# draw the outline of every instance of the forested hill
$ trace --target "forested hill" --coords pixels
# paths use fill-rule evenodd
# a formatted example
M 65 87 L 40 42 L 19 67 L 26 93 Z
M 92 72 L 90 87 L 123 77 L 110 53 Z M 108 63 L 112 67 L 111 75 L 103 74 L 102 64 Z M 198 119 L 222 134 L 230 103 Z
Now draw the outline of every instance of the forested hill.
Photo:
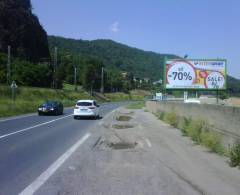
M 61 52 L 65 52 L 76 55 L 80 55 L 98 58 L 103 61 L 106 67 L 115 67 L 119 70 L 128 72 L 132 72 L 135 76 L 152 78 L 154 80 L 158 80 L 162 76 L 163 64 L 164 56 L 171 58 L 175 58 L 178 56 L 166 54 L 158 54 L 153 52 L 149 52 L 145 51 L 112 41 L 113 40 L 98 40 L 90 41 L 69 39 L 61 37 L 50 36 L 48 37 L 49 45 L 50 49 L 53 50 L 53 47 L 57 46 Z
M 164 57 L 171 58 L 179 58 L 178 56 L 170 54 L 160 54 L 152 52 L 145 51 L 112 41 L 113 40 L 98 40 L 90 41 L 70 39 L 61 37 L 53 36 L 48 36 L 49 46 L 52 51 L 55 46 L 59 48 L 60 52 L 78 56 L 99 58 L 107 67 L 113 67 L 126 72 L 132 72 L 136 76 L 142 77 L 147 77 L 153 80 L 157 80 L 163 77 L 163 65 Z M 240 80 L 237 79 L 230 76 L 228 76 L 228 91 L 235 94 L 240 92 Z
M 38 18 L 32 13 L 31 0 L 0 0 L 0 52 L 7 53 L 7 46 L 11 44 L 11 48 L 13 56 L 22 58 L 33 62 L 37 62 L 43 58 L 49 58 L 49 53 L 47 37 L 46 33 L 40 24 Z

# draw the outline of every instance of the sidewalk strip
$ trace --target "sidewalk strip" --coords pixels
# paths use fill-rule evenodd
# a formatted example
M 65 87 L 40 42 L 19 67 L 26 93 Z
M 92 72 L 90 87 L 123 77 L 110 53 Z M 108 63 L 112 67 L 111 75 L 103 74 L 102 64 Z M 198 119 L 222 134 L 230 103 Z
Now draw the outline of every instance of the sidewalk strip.
M 35 193 L 48 179 L 52 176 L 63 163 L 80 147 L 91 135 L 90 133 L 87 133 L 76 143 L 66 152 L 60 157 L 45 171 L 28 186 L 18 195 L 31 195 Z

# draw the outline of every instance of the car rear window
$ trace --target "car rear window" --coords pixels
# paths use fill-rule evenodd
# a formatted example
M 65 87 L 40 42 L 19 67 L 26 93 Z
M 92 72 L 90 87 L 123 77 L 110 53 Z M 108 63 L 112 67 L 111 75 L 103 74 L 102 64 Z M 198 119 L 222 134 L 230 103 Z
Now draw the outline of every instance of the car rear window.
M 92 103 L 90 102 L 79 102 L 78 101 L 77 106 L 92 106 Z
M 42 106 L 46 107 L 47 106 L 55 106 L 56 104 L 56 102 L 47 102 L 42 105 Z

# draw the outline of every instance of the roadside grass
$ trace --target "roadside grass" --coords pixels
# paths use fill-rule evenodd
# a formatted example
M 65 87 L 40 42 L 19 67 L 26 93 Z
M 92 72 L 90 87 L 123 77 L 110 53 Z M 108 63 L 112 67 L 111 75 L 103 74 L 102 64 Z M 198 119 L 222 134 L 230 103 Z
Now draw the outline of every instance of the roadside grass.
M 216 153 L 220 155 L 223 155 L 230 158 L 230 166 L 235 167 L 239 166 L 238 167 L 240 168 L 240 142 L 235 143 L 234 145 L 227 149 L 223 146 L 222 138 L 220 134 L 212 130 L 211 131 L 211 127 L 207 122 L 200 120 L 194 120 L 191 118 L 180 117 L 178 116 L 173 112 L 169 113 L 165 112 L 159 112 L 154 114 L 157 118 L 181 130 L 183 136 L 187 136 L 191 138 L 194 142 L 203 146 L 204 146 L 209 149 L 209 151 Z
M 204 127 L 204 125 L 205 125 L 203 121 L 199 120 L 190 120 L 189 124 L 187 125 L 185 131 L 186 129 L 186 135 L 190 137 L 191 137 L 192 140 L 199 144 L 202 142 L 200 141 L 202 141 L 200 136 Z
M 234 167 L 238 166 L 240 169 L 240 142 L 237 143 L 236 142 L 230 150 L 230 164 L 233 168 Z
M 224 147 L 222 146 L 221 141 L 222 141 L 220 135 L 214 132 L 207 130 L 205 130 L 201 132 L 200 137 L 200 141 L 201 139 L 200 143 L 211 150 L 213 152 L 217 153 L 221 155 L 223 155 L 225 151 L 224 152 Z
M 141 101 L 137 102 L 130 104 L 127 106 L 125 107 L 128 109 L 141 109 L 145 106 L 145 102 L 144 101 Z
M 169 113 L 167 113 L 162 116 L 159 117 L 164 118 L 162 120 L 166 122 L 172 126 L 176 128 L 178 124 L 178 120 L 177 115 L 173 112 Z
M 151 95 L 151 92 L 150 91 L 137 89 L 138 90 L 132 90 L 129 92 L 133 95 L 136 95 L 147 96 Z
M 16 98 L 13 102 L 11 95 L 12 95 L 10 87 L 4 85 L 0 85 L 0 117 L 5 117 L 23 114 L 27 113 L 36 112 L 37 107 L 44 102 L 48 100 L 58 100 L 62 102 L 66 106 L 73 106 L 77 100 L 82 99 L 91 99 L 93 98 L 80 87 L 78 85 L 78 91 L 76 92 L 74 91 L 75 87 L 72 85 L 64 83 L 62 90 L 59 90 L 43 88 L 28 87 L 20 86 L 16 91 Z M 118 93 L 106 93 L 105 95 L 110 101 L 115 102 L 134 100 L 143 100 L 145 95 L 148 91 L 135 91 L 128 94 L 120 92 Z M 138 107 L 136 105 L 132 107 Z
M 74 91 L 75 89 L 75 85 L 72 85 L 67 83 L 63 83 L 63 90 Z M 83 92 L 82 86 L 77 86 L 77 91 Z
M 187 136 L 187 134 L 186 130 L 189 125 L 191 121 L 191 118 L 189 119 L 185 117 L 179 117 L 177 128 L 179 128 L 181 131 L 183 136 Z
M 150 94 L 150 92 L 149 91 L 141 90 L 133 90 L 128 93 L 119 92 L 113 93 L 106 93 L 103 95 L 111 101 L 114 102 L 127 101 L 131 100 L 138 101 L 143 101 L 145 98 L 145 96 Z
M 110 101 L 115 102 L 126 101 L 131 100 L 131 95 L 129 94 L 124 93 L 120 92 L 116 92 L 118 93 L 105 93 L 104 96 L 106 96 Z
M 187 136 L 191 138 L 195 143 L 202 145 L 206 147 L 212 152 L 213 152 L 217 153 L 221 155 L 226 154 L 226 152 L 222 144 L 222 140 L 221 136 L 217 133 L 211 130 L 210 126 L 204 121 L 200 120 L 194 120 L 190 118 L 181 117 L 177 116 L 175 112 L 174 111 L 169 113 L 165 112 L 159 112 L 155 115 L 161 120 L 171 125 L 172 126 L 181 130 L 183 136 Z M 239 147 L 239 151 L 236 149 L 237 152 L 232 152 L 233 159 L 238 159 L 238 155 L 236 155 L 240 150 L 240 144 Z M 240 158 L 240 153 L 239 154 L 239 160 Z
M 132 90 L 130 91 L 131 99 L 134 100 L 139 101 L 143 101 L 146 99 L 144 98 L 151 95 L 151 92 L 146 90 L 141 90 L 137 89 L 139 90 Z
M 78 92 L 66 90 L 58 90 L 42 88 L 23 87 L 19 87 L 16 92 L 16 97 L 15 101 L 12 100 L 11 93 L 11 89 L 9 89 L 9 87 L 4 86 L 0 86 L 0 117 L 5 117 L 23 114 L 27 113 L 36 112 L 38 106 L 48 100 L 57 100 L 61 101 L 64 105 L 65 106 L 73 106 L 79 98 L 80 99 L 89 99 L 90 97 L 87 93 L 83 92 Z

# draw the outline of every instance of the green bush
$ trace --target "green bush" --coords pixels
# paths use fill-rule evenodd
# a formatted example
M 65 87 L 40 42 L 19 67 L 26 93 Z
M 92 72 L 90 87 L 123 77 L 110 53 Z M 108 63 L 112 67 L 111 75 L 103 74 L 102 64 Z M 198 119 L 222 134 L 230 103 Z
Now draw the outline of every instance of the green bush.
M 231 149 L 230 152 L 230 162 L 231 166 L 236 167 L 236 166 L 240 166 L 240 142 L 239 142 L 235 144 L 234 145 Z
M 207 130 L 205 130 L 201 132 L 200 136 L 201 144 L 205 146 L 211 150 L 213 152 L 215 152 L 219 154 L 223 154 L 224 153 L 224 149 L 221 143 L 222 139 L 221 141 L 221 136 L 218 134 L 214 132 L 211 132 Z
M 165 114 L 164 112 L 160 112 L 159 114 L 158 112 L 158 117 L 161 121 L 162 119 L 163 121 Z
M 172 113 L 168 113 L 164 114 L 163 120 L 169 124 L 174 127 L 177 127 L 178 123 L 178 118 L 175 112 L 170 112 Z
M 193 141 L 197 142 L 195 143 L 199 143 L 201 142 L 200 135 L 204 126 L 204 122 L 200 120 L 191 120 L 187 126 L 186 129 L 186 135 L 191 137 Z
M 188 125 L 189 125 L 189 124 L 191 120 L 192 119 L 189 119 L 185 117 L 180 117 L 182 118 L 179 118 L 177 127 L 180 129 L 183 135 L 184 136 L 188 135 L 187 134 L 186 130 Z

